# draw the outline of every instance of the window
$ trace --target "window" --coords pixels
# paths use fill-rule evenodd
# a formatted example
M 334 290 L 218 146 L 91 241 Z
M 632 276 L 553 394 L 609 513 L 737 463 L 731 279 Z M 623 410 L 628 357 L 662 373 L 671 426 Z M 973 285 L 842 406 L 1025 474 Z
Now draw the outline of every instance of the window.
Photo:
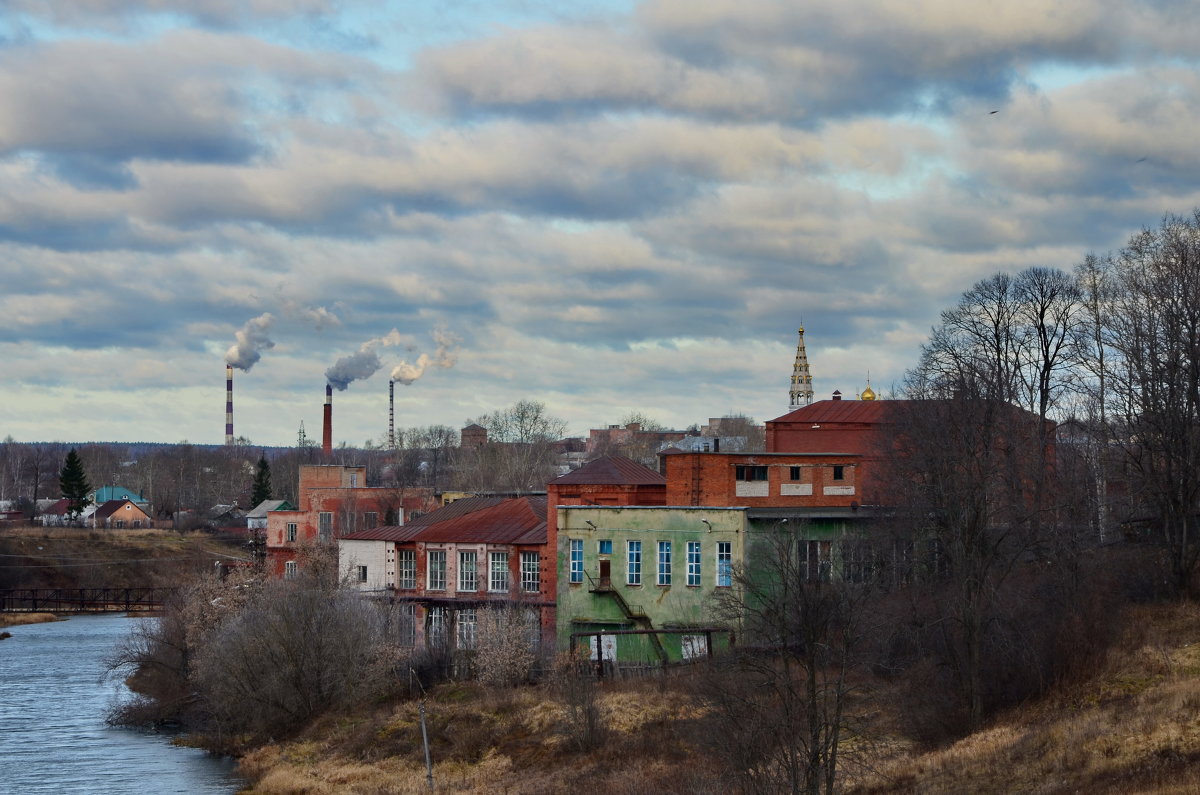
M 358 487 L 358 473 L 351 473 L 349 477 L 350 479 L 350 487 L 354 488 Z
M 141 527 L 141 520 L 133 520 L 132 523 L 132 527 L 136 529 Z
M 411 604 L 401 604 L 399 607 L 399 613 L 397 631 L 399 645 L 406 647 L 411 647 L 415 645 L 415 619 L 416 605 Z
M 731 542 L 718 542 L 717 547 L 717 576 L 716 585 L 719 587 L 730 587 L 732 583 L 732 546 Z
M 687 543 L 687 586 L 701 586 L 701 546 L 700 542 L 691 541 Z
M 284 569 L 284 579 L 294 579 L 298 574 L 298 565 L 296 561 L 286 561 Z
M 842 579 L 848 582 L 863 583 L 871 581 L 876 573 L 876 557 L 875 552 L 869 542 L 855 539 L 849 539 L 839 542 L 839 550 L 842 563 Z
M 832 468 L 833 472 L 832 476 L 832 480 L 836 481 L 840 481 L 844 480 L 844 471 L 845 467 L 842 465 L 834 465 Z
M 660 586 L 669 586 L 671 583 L 671 542 L 667 541 L 660 541 L 658 544 L 658 560 L 657 583 Z
M 697 660 L 708 656 L 708 638 L 704 635 L 683 635 L 681 638 L 681 657 L 685 661 Z
M 458 591 L 471 592 L 478 590 L 477 551 L 459 551 Z
M 364 529 L 375 529 L 378 525 L 378 512 L 364 512 Z
M 764 466 L 737 465 L 735 468 L 735 479 L 739 481 L 764 481 L 768 480 L 768 468 Z
M 475 647 L 476 641 L 477 618 L 475 608 L 459 609 L 456 616 L 457 632 L 457 646 L 461 649 L 471 649 Z
M 529 593 L 535 593 L 540 592 L 540 560 L 537 552 L 522 552 L 520 558 L 522 591 Z
M 428 646 L 440 646 L 445 643 L 446 637 L 445 632 L 446 608 L 440 607 L 430 607 L 427 612 L 426 641 Z
M 583 541 L 580 539 L 570 539 L 570 558 L 569 581 L 572 583 L 581 583 L 583 579 Z
M 642 541 L 629 541 L 627 544 L 627 584 L 632 585 L 640 585 L 642 572 Z
M 611 555 L 613 547 L 612 540 L 608 539 L 598 540 L 598 553 L 601 555 Z
M 430 550 L 427 554 L 427 589 L 432 590 L 446 590 L 446 552 L 442 550 Z
M 331 540 L 332 536 L 332 512 L 319 512 L 319 537 L 321 542 L 327 542 Z
M 409 549 L 403 549 L 398 551 L 398 587 L 404 589 L 412 589 L 416 587 L 416 569 L 415 550 Z
M 357 581 L 361 583 L 367 582 L 368 576 L 367 571 L 368 567 L 365 565 L 357 565 Z
M 800 556 L 801 570 L 803 579 L 807 581 L 829 581 L 831 577 L 831 542 L 813 540 L 811 541 L 801 541 Z
M 287 523 L 286 528 L 286 542 L 295 542 L 297 535 L 297 523 Z
M 125 520 L 114 520 L 114 527 L 117 529 L 123 529 L 125 526 Z
M 510 574 L 508 566 L 508 552 L 490 552 L 490 567 L 489 590 L 497 592 L 506 592 L 509 588 Z
M 792 481 L 799 481 L 802 479 L 801 474 L 802 467 L 798 466 L 790 466 L 789 469 L 789 479 Z

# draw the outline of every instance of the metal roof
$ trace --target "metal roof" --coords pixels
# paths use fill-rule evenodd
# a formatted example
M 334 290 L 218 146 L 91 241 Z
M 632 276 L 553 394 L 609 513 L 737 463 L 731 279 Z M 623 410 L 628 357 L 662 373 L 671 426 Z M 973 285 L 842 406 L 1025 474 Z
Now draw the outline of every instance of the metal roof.
M 666 480 L 660 473 L 622 456 L 604 456 L 588 463 L 580 468 L 549 482 L 554 485 L 666 485 Z
M 890 413 L 889 407 L 899 401 L 868 401 L 843 399 L 819 401 L 777 418 L 769 422 L 824 423 L 878 423 L 887 421 Z
M 540 496 L 514 498 L 482 497 L 465 498 L 418 518 L 403 526 L 385 526 L 356 532 L 342 537 L 346 540 L 380 540 L 398 542 L 528 544 L 543 544 L 547 542 L 546 521 L 547 498 Z

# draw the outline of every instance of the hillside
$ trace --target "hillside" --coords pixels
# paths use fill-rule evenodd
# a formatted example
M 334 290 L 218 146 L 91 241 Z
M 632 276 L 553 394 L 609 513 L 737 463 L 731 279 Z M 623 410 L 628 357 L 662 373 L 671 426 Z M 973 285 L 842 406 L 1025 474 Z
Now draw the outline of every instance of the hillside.
M 161 529 L 122 530 L 93 530 L 77 528 L 6 528 L 0 534 L 0 588 L 123 587 L 150 587 L 176 584 L 190 573 L 211 570 L 215 561 L 248 557 L 242 545 L 220 540 L 204 533 L 181 534 Z
M 853 793 L 1179 793 L 1200 791 L 1200 608 L 1192 603 L 1132 607 L 1121 619 L 1123 636 L 1099 670 L 1085 680 L 1053 690 L 1047 697 L 1001 716 L 985 729 L 942 748 L 922 749 L 894 728 L 903 725 L 902 715 L 877 710 L 856 752 L 847 753 L 844 788 Z M 699 671 L 665 678 L 601 684 L 597 700 L 607 735 L 592 751 L 576 751 L 577 728 L 561 692 L 550 686 L 487 694 L 474 685 L 445 685 L 429 695 L 427 712 L 437 791 L 538 793 L 585 789 L 612 793 L 729 791 L 714 751 L 722 741 L 722 729 L 693 697 Z M 246 754 L 241 767 L 254 783 L 249 793 L 362 793 L 427 792 L 416 703 L 403 701 L 352 714 L 321 719 L 292 741 L 265 746 Z M 879 691 L 879 704 L 888 704 L 887 693 Z

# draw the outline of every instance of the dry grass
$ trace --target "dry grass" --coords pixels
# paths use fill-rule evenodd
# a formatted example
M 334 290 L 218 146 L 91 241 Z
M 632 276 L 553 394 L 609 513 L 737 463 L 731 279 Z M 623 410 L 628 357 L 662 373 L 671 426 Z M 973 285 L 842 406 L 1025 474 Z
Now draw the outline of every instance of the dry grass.
M 869 769 L 845 770 L 845 790 L 862 795 L 881 793 L 983 793 L 1200 795 L 1200 607 L 1188 604 L 1136 608 L 1123 618 L 1123 640 L 1094 677 L 1059 688 L 1048 697 L 1003 715 L 990 726 L 943 748 L 923 749 L 894 729 L 904 723 L 884 711 L 877 714 Z M 472 685 L 446 685 L 431 692 L 428 703 L 428 724 L 437 792 L 534 794 L 582 789 L 619 795 L 649 792 L 706 792 L 720 789 L 710 758 L 691 743 L 685 725 L 697 726 L 704 717 L 691 695 L 687 677 L 604 683 L 598 698 L 608 733 L 605 743 L 589 753 L 574 752 L 565 741 L 565 707 L 549 687 L 487 693 Z M 427 793 L 416 704 L 402 701 L 353 716 L 330 717 L 318 722 L 296 741 L 258 749 L 244 757 L 241 768 L 254 783 L 247 793 Z
M 855 782 L 850 791 L 860 793 L 1046 793 L 1200 793 L 1200 607 L 1190 604 L 1134 608 L 1127 617 L 1126 641 L 1111 654 L 1105 668 L 1093 679 L 1063 688 L 1042 701 L 1008 713 L 989 727 L 949 746 L 922 753 L 897 745 L 874 773 Z
M 635 684 L 609 683 L 600 695 L 601 709 L 610 732 L 608 742 L 591 754 L 574 753 L 566 743 L 565 708 L 546 686 L 488 693 L 472 685 L 446 685 L 429 694 L 427 720 L 437 791 L 467 793 L 506 792 L 521 795 L 560 791 L 581 786 L 612 793 L 677 792 L 682 781 L 692 781 L 686 791 L 697 791 L 702 768 L 684 763 L 689 752 L 674 735 L 672 726 L 695 711 L 683 693 Z M 428 793 L 417 706 L 405 701 L 363 715 L 326 718 L 311 727 L 302 740 L 258 749 L 244 756 L 240 768 L 254 783 L 249 793 Z
M 12 563 L 25 568 L 10 568 L 5 572 L 3 586 L 15 588 L 112 587 L 138 587 L 154 585 L 174 585 L 194 572 L 210 572 L 214 559 L 244 556 L 245 550 L 236 544 L 231 544 L 204 533 L 179 534 L 165 529 L 97 530 L 85 528 L 17 528 L 0 533 L 0 551 Z
M 0 614 L 0 628 L 19 626 L 52 622 L 61 620 L 65 620 L 52 613 L 32 612 L 30 613 L 4 613 Z

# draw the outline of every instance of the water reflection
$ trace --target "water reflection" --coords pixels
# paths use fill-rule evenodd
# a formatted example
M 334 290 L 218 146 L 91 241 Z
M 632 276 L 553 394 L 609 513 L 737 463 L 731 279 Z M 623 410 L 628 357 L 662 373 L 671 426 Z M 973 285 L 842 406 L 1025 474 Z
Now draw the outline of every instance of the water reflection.
M 233 761 L 212 757 L 201 750 L 173 747 L 167 734 L 108 727 L 103 720 L 111 703 L 128 693 L 121 683 L 102 681 L 104 657 L 128 631 L 131 619 L 116 615 L 74 617 L 64 622 L 8 628 L 14 637 L 0 642 L 0 787 L 2 793 L 63 792 L 102 795 L 132 793 L 195 793 L 216 795 L 236 792 L 245 782 L 233 774 Z

